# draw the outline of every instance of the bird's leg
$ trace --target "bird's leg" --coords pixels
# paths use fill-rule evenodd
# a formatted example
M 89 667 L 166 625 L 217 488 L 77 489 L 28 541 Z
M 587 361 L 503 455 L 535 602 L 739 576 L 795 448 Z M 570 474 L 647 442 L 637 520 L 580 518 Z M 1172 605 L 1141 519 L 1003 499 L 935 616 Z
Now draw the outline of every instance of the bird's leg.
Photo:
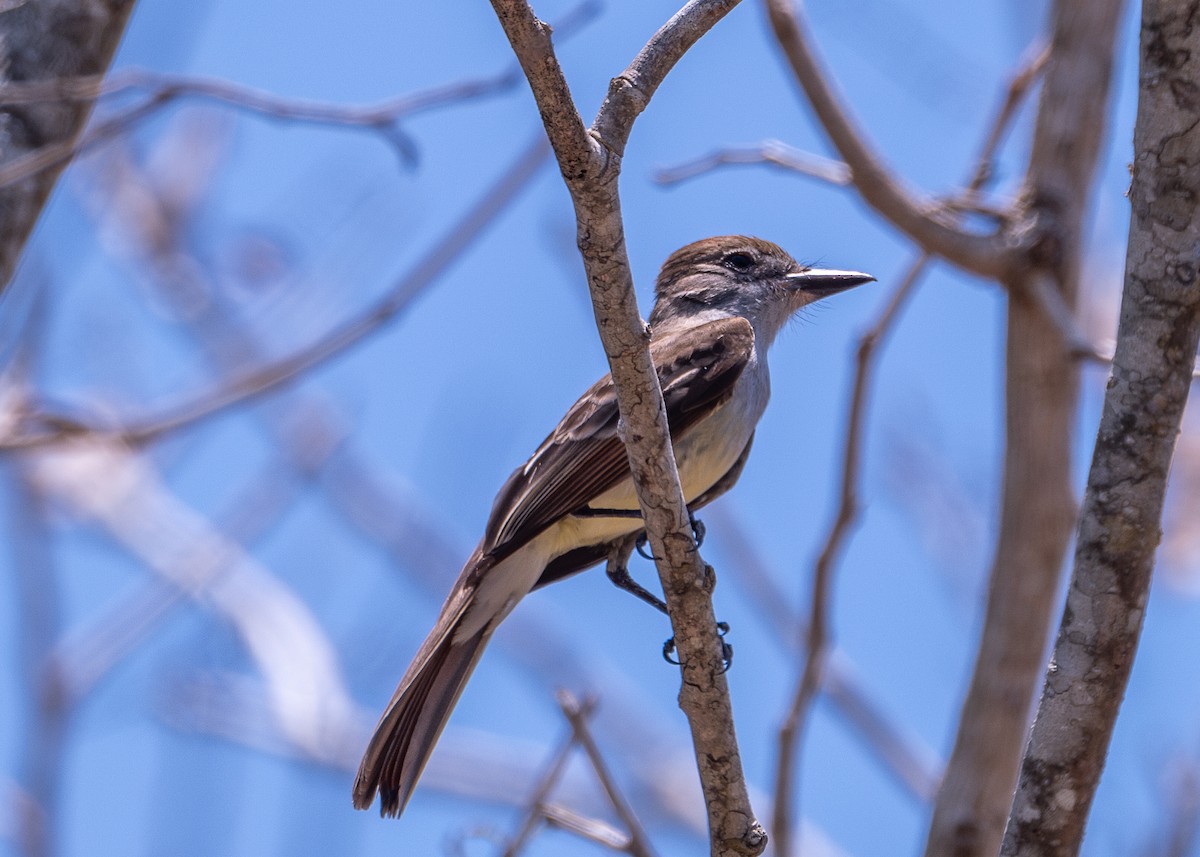
M 617 541 L 609 552 L 605 573 L 617 587 L 631 594 L 669 616 L 669 612 L 664 601 L 652 593 L 633 579 L 628 569 L 628 563 L 634 549 L 651 560 L 643 550 L 648 538 L 643 531 Z M 722 658 L 725 672 L 731 667 L 733 656 L 733 647 L 724 639 L 730 628 L 727 622 L 718 622 L 717 629 L 722 645 Z M 633 517 L 625 510 L 597 510 L 586 506 L 583 515 L 588 516 Z M 703 523 L 689 511 L 689 519 L 698 548 L 704 539 L 705 529 Z M 674 635 L 664 642 L 662 651 L 664 659 L 676 666 L 680 663 L 672 657 L 676 649 Z M 706 565 L 706 586 L 710 591 L 715 584 L 715 576 L 711 566 Z
M 644 537 L 644 532 L 641 536 L 635 537 L 631 536 L 621 540 L 610 550 L 605 573 L 616 586 L 633 595 L 665 614 L 669 615 L 665 602 L 635 581 L 629 573 L 628 563 L 634 544 L 639 544 Z

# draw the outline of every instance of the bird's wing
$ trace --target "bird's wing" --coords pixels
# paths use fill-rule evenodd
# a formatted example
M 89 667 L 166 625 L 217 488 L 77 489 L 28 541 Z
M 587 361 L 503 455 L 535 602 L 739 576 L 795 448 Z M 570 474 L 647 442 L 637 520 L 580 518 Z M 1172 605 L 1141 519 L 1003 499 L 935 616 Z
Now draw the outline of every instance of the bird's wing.
M 562 517 L 583 509 L 589 502 L 629 476 L 627 453 L 618 434 L 619 413 L 611 375 L 594 384 L 568 411 L 560 423 L 524 466 L 515 470 L 496 497 L 481 549 L 498 560 L 514 551 Z M 735 384 L 751 358 L 754 345 L 753 329 L 747 320 L 735 317 L 715 320 L 651 342 L 650 353 L 657 370 L 673 440 L 678 441 L 689 428 L 731 398 Z

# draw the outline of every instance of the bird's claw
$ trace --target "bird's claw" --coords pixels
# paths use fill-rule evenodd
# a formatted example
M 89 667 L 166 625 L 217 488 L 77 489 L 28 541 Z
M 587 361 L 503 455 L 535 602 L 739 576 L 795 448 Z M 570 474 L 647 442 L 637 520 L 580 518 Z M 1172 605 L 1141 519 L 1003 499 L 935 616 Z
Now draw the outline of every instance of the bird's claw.
M 653 556 L 652 552 L 646 549 L 649 542 L 647 533 L 644 531 L 639 534 L 635 543 L 636 550 L 642 557 L 656 563 L 657 558 Z
M 689 511 L 689 523 L 692 531 L 695 548 L 702 547 L 706 534 L 706 527 L 702 521 Z M 644 530 L 637 538 L 635 545 L 638 554 L 651 561 L 659 559 L 646 549 L 648 544 L 648 536 Z
M 726 634 L 730 631 L 730 626 L 724 622 L 717 622 L 718 635 L 721 639 L 723 668 L 722 673 L 726 672 L 731 668 L 733 657 L 733 648 L 725 639 Z M 675 637 L 670 637 L 663 645 L 662 653 L 665 660 L 674 665 L 679 665 L 680 661 L 674 659 L 673 655 L 676 650 Z

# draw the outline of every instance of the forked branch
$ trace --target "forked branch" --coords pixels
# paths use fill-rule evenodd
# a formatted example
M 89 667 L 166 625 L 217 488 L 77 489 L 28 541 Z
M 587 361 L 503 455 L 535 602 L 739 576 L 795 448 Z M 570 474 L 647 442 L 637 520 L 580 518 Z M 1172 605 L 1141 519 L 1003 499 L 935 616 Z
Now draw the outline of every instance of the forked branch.
M 616 77 L 591 129 L 583 124 L 554 51 L 549 28 L 537 19 L 526 0 L 492 0 L 494 9 L 527 76 L 575 208 L 578 238 L 600 336 L 609 362 L 618 399 L 632 475 L 665 594 L 683 672 L 680 706 L 688 717 L 708 813 L 712 854 L 759 854 L 767 840 L 751 809 L 742 770 L 710 592 L 711 573 L 695 549 L 670 440 L 658 379 L 648 352 L 649 334 L 637 308 L 625 244 L 618 189 L 621 158 L 633 124 L 673 65 L 700 37 L 737 4 L 737 0 L 691 0 L 657 32 L 623 73 Z
M 1002 228 L 988 235 L 969 232 L 936 201 L 916 195 L 888 170 L 853 120 L 849 111 L 827 78 L 796 0 L 766 0 L 771 26 L 797 81 L 803 89 L 821 125 L 851 172 L 858 192 L 871 207 L 925 250 L 979 276 L 997 278 L 1020 258 L 1018 249 Z

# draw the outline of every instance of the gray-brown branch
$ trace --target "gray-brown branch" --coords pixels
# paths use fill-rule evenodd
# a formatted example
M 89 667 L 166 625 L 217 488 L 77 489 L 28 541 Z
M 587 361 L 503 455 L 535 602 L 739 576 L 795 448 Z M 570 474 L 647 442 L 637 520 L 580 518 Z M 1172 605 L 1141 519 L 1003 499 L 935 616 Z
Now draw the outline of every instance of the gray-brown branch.
M 550 28 L 538 20 L 525 0 L 492 0 L 493 7 L 528 79 L 575 208 L 577 234 L 599 332 L 614 380 L 633 479 L 666 598 L 683 672 L 679 703 L 688 719 L 708 812 L 711 854 L 759 854 L 767 839 L 751 808 L 742 768 L 711 598 L 713 573 L 702 561 L 693 541 L 670 440 L 658 379 L 648 353 L 649 334 L 637 308 L 625 244 L 618 189 L 621 159 L 632 125 L 670 69 L 695 42 L 737 4 L 738 0 L 692 0 L 658 31 L 625 71 L 616 77 L 591 129 L 583 124 L 553 50 Z
M 925 854 L 929 856 L 991 857 L 997 853 L 1017 776 L 1033 698 L 1040 677 L 1077 502 L 1071 471 L 1080 363 L 1037 292 L 1055 290 L 1066 313 L 1074 314 L 1077 301 L 1084 223 L 1102 136 L 1108 121 L 1108 102 L 1116 31 L 1123 0 L 1058 0 L 1052 10 L 1049 61 L 1044 75 L 1020 217 L 1036 238 L 1022 268 L 1013 270 L 1003 281 L 1008 290 L 1005 409 L 1005 450 L 999 531 L 990 574 L 987 605 L 980 645 L 952 751 L 932 819 Z
M 991 235 L 967 232 L 936 201 L 916 195 L 891 173 L 869 144 L 822 69 L 797 0 L 766 0 L 771 26 L 798 83 L 803 90 L 821 126 L 850 170 L 859 193 L 873 209 L 927 251 L 979 276 L 997 277 L 1010 267 L 1019 248 L 1001 230 Z
M 1057 639 L 1001 851 L 1005 857 L 1077 855 L 1143 624 L 1169 466 L 1188 395 L 1200 331 L 1200 293 L 1196 252 L 1200 239 L 1200 103 L 1194 82 L 1200 78 L 1200 30 L 1195 25 L 1195 0 L 1145 0 L 1142 15 L 1139 104 L 1134 136 L 1135 158 L 1130 196 L 1132 215 L 1117 343 L 1077 535 L 1074 567 Z

